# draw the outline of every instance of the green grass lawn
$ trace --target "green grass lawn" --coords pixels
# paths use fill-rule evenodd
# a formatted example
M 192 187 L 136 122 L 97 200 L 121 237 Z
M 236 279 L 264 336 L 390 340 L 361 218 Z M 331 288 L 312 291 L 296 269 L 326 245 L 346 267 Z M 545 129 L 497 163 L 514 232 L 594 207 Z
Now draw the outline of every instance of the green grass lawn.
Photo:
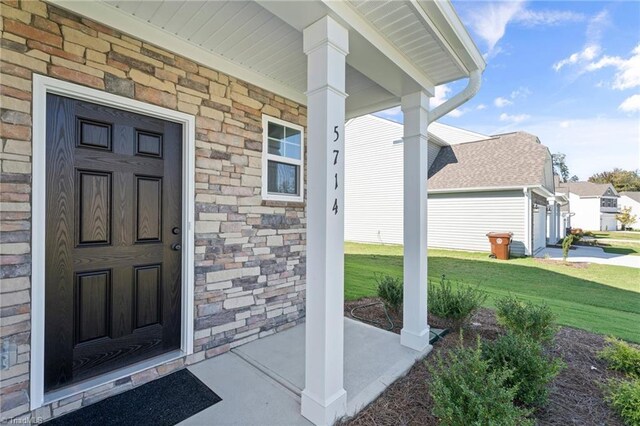
M 582 268 L 527 258 L 514 259 L 507 261 L 490 260 L 486 253 L 439 250 L 429 250 L 429 280 L 439 280 L 443 274 L 451 280 L 479 286 L 489 294 L 486 306 L 493 308 L 495 299 L 510 293 L 522 299 L 538 303 L 546 302 L 557 315 L 559 323 L 640 343 L 640 270 L 632 268 L 594 264 L 590 264 Z M 345 299 L 350 300 L 375 295 L 374 272 L 402 277 L 402 247 L 345 243 Z
M 592 232 L 594 238 L 599 239 L 597 240 L 604 239 L 612 239 L 631 240 L 635 240 L 640 242 L 640 232 L 636 231 L 620 231 L 612 232 L 596 231 Z
M 640 256 L 640 241 L 636 242 L 609 242 L 605 239 L 604 241 L 599 241 L 598 246 L 603 248 L 604 252 L 610 253 L 628 255 Z

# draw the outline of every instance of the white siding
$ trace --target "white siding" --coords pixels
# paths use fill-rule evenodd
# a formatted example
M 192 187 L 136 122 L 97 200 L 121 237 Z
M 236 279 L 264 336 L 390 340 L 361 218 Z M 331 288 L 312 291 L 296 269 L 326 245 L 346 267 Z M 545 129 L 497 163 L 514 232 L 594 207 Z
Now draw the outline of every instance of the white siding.
M 403 144 L 395 142 L 401 140 L 403 129 L 401 125 L 373 116 L 365 116 L 348 122 L 345 128 L 345 240 L 352 241 L 379 243 L 402 243 L 403 177 Z
M 570 211 L 575 214 L 571 218 L 571 227 L 594 231 L 600 229 L 600 199 L 596 197 L 590 198 L 582 198 L 573 193 L 570 193 Z
M 521 191 L 496 191 L 492 192 L 433 194 L 429 194 L 428 207 L 428 246 L 433 247 L 479 251 L 490 251 L 490 246 L 486 233 L 494 231 L 506 231 L 514 233 L 511 249 L 512 254 L 525 255 L 525 218 L 523 194 Z
M 626 195 L 621 195 L 618 201 L 618 204 L 620 208 L 620 211 L 622 211 L 622 208 L 631 207 L 631 214 L 637 216 L 636 222 L 630 225 L 633 229 L 640 227 L 640 202 L 638 202 Z M 621 225 L 619 222 L 618 224 L 620 227 Z
M 385 119 L 368 115 L 347 122 L 345 129 L 345 240 L 352 241 L 392 244 L 403 244 L 403 146 L 402 142 L 403 126 Z M 428 160 L 430 166 L 441 148 L 430 141 L 428 147 Z

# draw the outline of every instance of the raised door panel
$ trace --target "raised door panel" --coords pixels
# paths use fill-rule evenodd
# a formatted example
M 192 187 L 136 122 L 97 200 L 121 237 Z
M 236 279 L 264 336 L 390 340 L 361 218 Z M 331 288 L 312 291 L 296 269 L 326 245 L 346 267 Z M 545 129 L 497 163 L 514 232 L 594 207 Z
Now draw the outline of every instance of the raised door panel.
M 77 135 L 78 139 L 77 146 L 80 147 L 91 148 L 96 149 L 111 150 L 111 134 L 112 132 L 110 124 L 90 120 L 81 118 L 78 118 L 78 128 Z
M 76 339 L 76 343 L 82 343 L 99 338 L 108 337 L 110 328 L 111 271 L 107 270 L 87 273 L 80 273 L 76 275 L 76 306 L 75 311 L 77 316 Z
M 77 216 L 78 222 L 77 245 L 100 244 L 110 244 L 111 240 L 111 201 L 112 197 L 111 190 L 111 173 L 106 172 L 84 171 L 78 171 L 76 180 L 77 196 Z
M 135 328 L 139 328 L 159 323 L 161 318 L 160 308 L 161 306 L 160 300 L 161 290 L 161 265 L 148 265 L 135 268 L 135 293 L 134 308 L 136 324 L 135 322 Z
M 136 176 L 136 242 L 157 242 L 161 241 L 162 218 L 162 178 Z

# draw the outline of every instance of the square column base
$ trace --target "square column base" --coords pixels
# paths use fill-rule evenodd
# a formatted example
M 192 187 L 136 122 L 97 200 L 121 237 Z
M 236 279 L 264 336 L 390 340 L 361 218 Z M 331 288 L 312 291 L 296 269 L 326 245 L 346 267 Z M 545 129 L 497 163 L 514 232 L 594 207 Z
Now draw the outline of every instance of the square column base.
M 347 401 L 347 396 L 346 392 L 343 388 L 342 390 L 330 397 L 326 403 L 326 405 L 324 405 L 311 396 L 304 390 L 301 395 L 301 414 L 310 421 L 317 426 L 333 425 L 335 421 L 346 413 Z
M 404 327 L 401 331 L 401 344 L 406 347 L 421 352 L 427 349 L 430 345 L 429 341 L 430 339 L 430 327 L 428 326 L 418 334 L 407 330 Z

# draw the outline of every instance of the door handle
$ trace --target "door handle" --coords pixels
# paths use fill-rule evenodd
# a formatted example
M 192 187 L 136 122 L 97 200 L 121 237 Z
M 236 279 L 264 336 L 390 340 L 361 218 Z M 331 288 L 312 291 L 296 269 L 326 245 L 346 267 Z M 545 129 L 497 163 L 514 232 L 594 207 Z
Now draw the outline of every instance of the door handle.
M 180 251 L 181 249 L 181 245 L 177 243 L 175 243 L 171 245 L 171 249 L 175 251 Z

